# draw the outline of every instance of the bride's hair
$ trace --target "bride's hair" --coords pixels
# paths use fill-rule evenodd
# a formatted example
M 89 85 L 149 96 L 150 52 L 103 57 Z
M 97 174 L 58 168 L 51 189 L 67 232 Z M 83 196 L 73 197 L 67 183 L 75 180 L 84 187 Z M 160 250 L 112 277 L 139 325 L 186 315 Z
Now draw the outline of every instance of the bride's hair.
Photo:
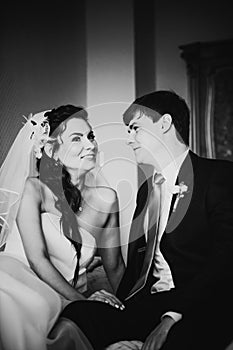
M 87 113 L 82 107 L 78 107 L 71 105 L 64 105 L 45 113 L 50 126 L 50 136 L 53 147 L 52 152 L 52 157 L 49 157 L 44 151 L 41 159 L 38 159 L 37 164 L 40 180 L 49 187 L 56 197 L 55 207 L 62 213 L 60 223 L 64 234 L 68 240 L 70 240 L 75 248 L 77 257 L 77 262 L 72 283 L 74 287 L 77 283 L 79 272 L 79 262 L 81 253 L 82 241 L 75 215 L 80 208 L 82 199 L 80 190 L 72 184 L 70 175 L 63 164 L 59 161 L 56 161 L 53 156 L 56 151 L 59 147 L 60 137 L 59 137 L 66 128 L 66 120 L 76 114 L 74 118 L 79 118 L 88 121 Z M 70 237 L 76 237 L 75 240 Z

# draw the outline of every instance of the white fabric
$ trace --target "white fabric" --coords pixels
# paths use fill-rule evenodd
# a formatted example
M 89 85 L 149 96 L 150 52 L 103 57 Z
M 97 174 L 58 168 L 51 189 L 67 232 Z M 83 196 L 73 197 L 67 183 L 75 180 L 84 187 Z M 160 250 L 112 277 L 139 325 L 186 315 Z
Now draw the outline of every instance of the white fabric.
M 39 159 L 41 155 L 41 149 L 49 138 L 49 125 L 43 111 L 29 116 L 24 125 L 19 132 L 0 170 L 0 298 L 0 350 L 60 350 L 92 350 L 91 346 L 83 334 L 75 325 L 68 321 L 60 321 L 55 324 L 61 309 L 70 302 L 63 299 L 51 288 L 37 277 L 35 273 L 30 269 L 23 247 L 19 232 L 15 222 L 26 179 L 30 176 L 36 175 L 35 166 L 35 154 Z M 51 260 L 55 266 L 69 282 L 73 278 L 76 265 L 76 252 L 71 244 L 60 231 L 60 217 L 53 214 L 43 213 L 41 217 L 42 226 Z M 83 243 L 81 253 L 79 277 L 76 287 L 82 294 L 86 289 L 86 268 L 93 258 L 96 248 L 94 239 L 86 230 L 80 229 Z M 87 181 L 90 186 L 100 185 L 109 186 L 98 165 L 87 177 Z M 50 340 L 47 337 L 55 323 Z
M 177 322 L 182 319 L 182 314 L 176 312 L 170 311 L 166 312 L 166 313 L 162 315 L 161 319 L 162 319 L 166 316 L 168 316 L 172 318 L 175 322 Z
M 12 226 L 16 218 L 21 197 L 24 187 L 26 179 L 32 171 L 31 166 L 31 161 L 35 143 L 37 147 L 39 134 L 41 135 L 41 125 L 45 120 L 44 113 L 47 111 L 43 111 L 34 115 L 35 116 L 30 115 L 30 117 L 19 132 L 13 144 L 10 149 L 4 162 L 0 170 L 0 227 L 1 231 L 0 236 L 0 247 L 2 247 L 6 242 L 8 236 L 11 232 Z
M 116 343 L 110 345 L 104 350 L 139 350 L 143 347 L 143 343 L 141 341 L 135 340 L 128 341 L 124 340 L 126 341 L 120 341 Z
M 77 327 L 75 323 L 68 319 L 64 318 L 60 318 L 53 329 L 50 333 L 47 342 L 47 350 L 94 350 L 89 341 L 81 330 L 81 329 Z
M 158 235 L 157 245 L 155 250 L 153 275 L 158 279 L 156 283 L 151 287 L 151 294 L 156 293 L 162 291 L 169 290 L 175 287 L 170 268 L 163 256 L 160 249 L 160 242 L 168 221 L 169 213 L 172 199 L 173 191 L 174 186 L 181 166 L 188 153 L 189 150 L 187 150 L 172 162 L 161 172 L 163 176 L 166 180 L 161 186 L 161 203 L 160 222 L 159 226 Z M 161 317 L 168 316 L 173 318 L 177 323 L 182 317 L 182 315 L 176 312 L 168 311 Z M 145 217 L 144 226 L 144 230 L 146 235 L 148 224 L 148 211 Z
M 66 280 L 71 281 L 73 277 L 76 264 L 76 252 L 73 246 L 68 239 L 64 236 L 60 230 L 60 216 L 50 213 L 42 213 L 41 216 L 42 220 L 41 221 L 42 226 L 50 259 L 54 265 L 62 274 Z M 95 240 L 91 234 L 82 228 L 80 228 L 80 232 L 82 239 L 82 247 L 79 272 L 80 276 L 77 287 L 80 289 L 82 286 L 82 293 L 86 288 L 86 276 L 85 278 L 86 267 L 93 259 L 96 247 Z M 16 223 L 14 223 L 11 235 L 9 236 L 4 253 L 14 256 L 29 266 L 24 250 L 20 235 Z
M 174 186 L 181 166 L 188 153 L 189 150 L 187 150 L 177 158 L 164 169 L 163 168 L 162 174 L 166 180 L 162 185 L 161 202 L 160 224 L 158 232 L 158 237 L 157 246 L 155 251 L 154 264 L 154 268 L 153 275 L 159 280 L 151 287 L 151 294 L 158 292 L 168 290 L 175 287 L 170 268 L 163 256 L 160 249 L 160 242 L 168 221 L 169 213 L 172 199 L 173 191 Z M 176 323 L 182 318 L 182 314 L 171 311 L 169 311 L 162 315 L 162 319 L 165 316 L 169 316 L 173 318 Z M 146 230 L 146 221 L 144 227 Z
M 161 203 L 160 222 L 159 226 L 158 235 L 157 245 L 155 251 L 154 264 L 154 268 L 153 275 L 159 280 L 151 287 L 151 293 L 154 293 L 174 288 L 174 283 L 169 265 L 164 258 L 160 250 L 160 243 L 161 239 L 166 227 L 169 215 L 170 208 L 171 204 L 172 196 L 173 195 L 172 190 L 173 189 L 181 166 L 189 151 L 187 150 L 177 158 L 164 169 L 162 170 L 162 174 L 166 180 L 161 186 L 162 191 L 161 196 Z
M 35 170 L 35 156 L 41 158 L 41 149 L 49 138 L 49 125 L 43 111 L 25 118 L 26 122 L 19 132 L 0 170 L 0 296 L 0 350 L 42 350 L 47 349 L 62 350 L 90 350 L 91 346 L 82 333 L 76 326 L 68 321 L 56 324 L 52 339 L 48 340 L 47 336 L 57 319 L 62 309 L 69 301 L 64 300 L 51 288 L 47 284 L 40 280 L 30 268 L 26 257 L 18 230 L 15 222 L 26 179 L 37 174 Z M 52 214 L 45 213 L 40 216 L 51 261 L 69 282 L 73 278 L 76 265 L 76 253 L 73 247 L 60 231 L 59 217 Z M 87 232 L 80 228 L 83 244 L 81 253 L 79 277 L 77 287 L 82 294 L 86 289 L 86 266 L 92 261 L 95 251 L 95 239 Z M 100 185 L 109 186 L 98 165 L 88 176 L 87 181 L 90 186 Z
M 66 322 L 56 325 L 52 339 L 48 340 L 47 336 L 54 325 L 62 309 L 64 304 L 60 296 L 51 288 L 47 284 L 40 280 L 30 268 L 26 259 L 17 227 L 15 226 L 10 236 L 9 245 L 7 241 L 5 252 L 0 252 L 0 339 L 1 349 L 8 350 L 55 350 L 59 349 L 59 344 L 63 344 L 61 349 L 66 350 L 75 350 L 86 349 L 79 344 L 79 338 L 76 333 L 80 334 L 78 328 L 69 324 Z M 48 248 L 55 266 L 69 279 L 73 277 L 76 262 L 74 249 L 69 242 L 60 231 L 59 216 L 45 212 L 41 217 L 43 230 Z M 95 252 L 95 240 L 87 231 L 80 229 L 83 242 L 83 246 L 81 251 L 80 268 L 81 277 L 78 281 L 78 286 L 81 291 L 85 290 L 85 273 L 86 267 L 90 262 Z M 89 344 L 87 344 L 86 350 L 91 349 Z M 76 338 L 76 343 L 71 340 Z M 65 324 L 65 329 L 61 326 Z

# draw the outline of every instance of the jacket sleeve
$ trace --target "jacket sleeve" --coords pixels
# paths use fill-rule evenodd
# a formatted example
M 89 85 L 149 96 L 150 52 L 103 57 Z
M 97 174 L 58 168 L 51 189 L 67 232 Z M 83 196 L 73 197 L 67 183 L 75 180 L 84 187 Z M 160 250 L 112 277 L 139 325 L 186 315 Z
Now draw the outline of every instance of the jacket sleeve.
M 207 262 L 203 268 L 189 284 L 180 289 L 174 290 L 174 307 L 172 311 L 184 313 L 191 308 L 195 308 L 196 305 L 204 304 L 212 298 L 217 301 L 222 300 L 227 301 L 232 300 L 233 288 L 233 165 L 229 162 L 223 162 L 221 166 L 217 167 L 210 178 L 208 188 L 206 194 L 206 211 L 208 219 L 209 229 L 208 231 L 210 243 L 210 253 L 208 257 Z

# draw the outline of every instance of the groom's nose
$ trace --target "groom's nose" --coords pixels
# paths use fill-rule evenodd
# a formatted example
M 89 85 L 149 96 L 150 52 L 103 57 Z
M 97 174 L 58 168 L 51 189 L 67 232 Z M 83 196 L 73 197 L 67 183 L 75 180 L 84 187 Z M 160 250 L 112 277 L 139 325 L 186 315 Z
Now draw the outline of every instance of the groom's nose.
M 132 145 L 135 141 L 135 136 L 133 132 L 131 131 L 128 136 L 128 138 L 126 142 L 127 145 L 132 146 Z

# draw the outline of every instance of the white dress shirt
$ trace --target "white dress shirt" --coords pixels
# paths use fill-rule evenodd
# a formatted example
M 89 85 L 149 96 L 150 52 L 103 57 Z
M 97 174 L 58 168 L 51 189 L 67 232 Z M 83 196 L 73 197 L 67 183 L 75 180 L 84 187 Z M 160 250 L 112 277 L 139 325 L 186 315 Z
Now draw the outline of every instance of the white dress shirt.
M 181 166 L 189 151 L 188 149 L 166 167 L 161 173 L 165 179 L 164 183 L 161 186 L 161 198 L 160 219 L 158 231 L 157 244 L 155 249 L 153 274 L 158 280 L 151 288 L 151 294 L 163 291 L 169 290 L 175 287 L 170 268 L 168 264 L 164 258 L 160 250 L 160 242 L 168 221 L 171 203 L 174 190 L 175 183 Z M 165 315 L 172 317 L 176 322 L 183 318 L 181 314 L 174 312 L 170 311 L 165 313 L 162 317 L 167 316 Z M 147 236 L 148 218 L 148 213 L 147 211 L 145 218 L 144 227 L 145 233 Z

